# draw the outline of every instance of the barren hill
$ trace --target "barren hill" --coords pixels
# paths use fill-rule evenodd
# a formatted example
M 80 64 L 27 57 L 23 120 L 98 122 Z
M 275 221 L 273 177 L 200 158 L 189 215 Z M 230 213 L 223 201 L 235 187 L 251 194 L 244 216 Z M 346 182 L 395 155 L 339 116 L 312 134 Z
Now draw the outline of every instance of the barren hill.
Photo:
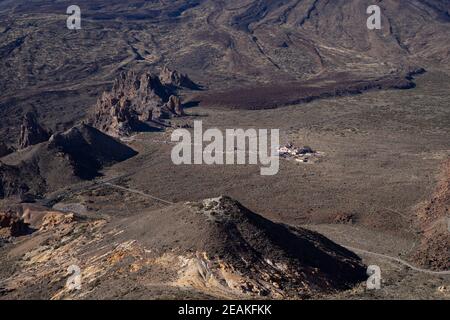
M 26 210 L 26 218 L 37 231 L 16 245 L 8 245 L 11 254 L 7 260 L 15 266 L 16 271 L 9 280 L 0 284 L 0 295 L 8 297 L 69 298 L 111 298 L 118 294 L 132 298 L 156 298 L 154 290 L 163 287 L 165 296 L 183 289 L 194 297 L 200 293 L 207 296 L 219 298 L 307 298 L 348 288 L 365 278 L 365 269 L 357 256 L 322 236 L 313 232 L 272 222 L 250 211 L 231 198 L 221 197 L 200 202 L 175 204 L 160 210 L 147 212 L 110 225 L 100 220 L 86 219 L 72 215 L 32 208 Z M 59 279 L 63 279 L 66 267 L 79 261 L 83 277 L 83 290 L 75 292 L 67 290 Z M 34 290 L 42 287 L 48 273 L 52 273 L 52 282 L 47 284 L 45 292 Z M 26 276 L 33 269 L 34 275 L 32 284 Z M 62 236 L 66 238 L 65 244 L 59 244 Z M 51 262 L 60 260 L 61 264 L 56 265 Z M 80 233 L 81 228 L 90 231 Z M 93 237 L 91 241 L 84 241 L 88 237 Z M 52 259 L 41 259 L 45 255 Z
M 99 175 L 99 170 L 106 166 L 125 160 L 137 154 L 134 150 L 114 139 L 87 125 L 79 125 L 63 133 L 53 135 L 48 141 L 8 155 L 2 159 L 0 180 L 2 197 L 30 193 L 36 196 L 42 196 L 46 193 L 72 184 L 84 179 L 92 179 Z

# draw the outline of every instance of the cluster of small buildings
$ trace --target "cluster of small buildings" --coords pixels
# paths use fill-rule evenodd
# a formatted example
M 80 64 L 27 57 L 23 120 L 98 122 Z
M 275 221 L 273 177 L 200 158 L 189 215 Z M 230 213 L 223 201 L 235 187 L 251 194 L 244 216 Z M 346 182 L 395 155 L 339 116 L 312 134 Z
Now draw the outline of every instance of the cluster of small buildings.
M 288 159 L 292 159 L 298 162 L 305 163 L 306 163 L 310 162 L 311 158 L 319 155 L 319 153 L 315 151 L 310 147 L 306 146 L 302 147 L 295 147 L 292 143 L 288 143 L 288 144 L 280 148 L 279 147 L 278 153 L 280 157 Z

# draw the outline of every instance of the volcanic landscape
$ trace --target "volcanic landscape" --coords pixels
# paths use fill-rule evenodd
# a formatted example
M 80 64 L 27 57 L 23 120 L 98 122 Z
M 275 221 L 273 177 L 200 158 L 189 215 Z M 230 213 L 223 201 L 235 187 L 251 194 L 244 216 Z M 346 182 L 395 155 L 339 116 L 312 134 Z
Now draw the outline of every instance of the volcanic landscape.
M 0 0 L 0 299 L 450 299 L 450 0 L 149 0 L 76 0 L 81 12 L 81 30 L 67 28 L 69 0 Z M 280 129 L 280 145 L 285 146 L 277 175 L 263 176 L 258 165 L 174 165 L 171 135 L 178 129 L 193 131 L 195 121 L 202 121 L 204 129 Z M 373 4 L 381 7 L 381 30 L 367 28 L 367 8 Z M 372 291 L 367 284 L 369 266 L 378 266 L 381 271 L 381 287 Z M 72 287 L 72 270 L 78 270 L 79 287 Z M 288 154 L 297 146 L 294 157 Z

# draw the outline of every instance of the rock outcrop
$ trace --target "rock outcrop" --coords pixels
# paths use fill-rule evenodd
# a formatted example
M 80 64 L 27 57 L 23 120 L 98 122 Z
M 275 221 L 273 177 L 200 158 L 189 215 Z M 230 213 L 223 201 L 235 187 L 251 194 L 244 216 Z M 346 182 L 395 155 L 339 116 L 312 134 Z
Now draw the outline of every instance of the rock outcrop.
M 183 114 L 181 99 L 176 94 L 176 89 L 172 86 L 172 82 L 169 78 L 173 77 L 176 84 L 180 81 L 183 83 L 187 81 L 184 77 L 172 75 L 158 76 L 149 72 L 138 74 L 133 71 L 121 74 L 115 82 L 111 91 L 104 93 L 95 106 L 93 114 L 90 118 L 89 122 L 95 127 L 103 132 L 115 137 L 127 136 L 133 132 L 141 131 L 149 127 L 148 121 L 166 119 Z M 164 78 L 164 83 L 160 80 Z
M 29 112 L 25 114 L 22 122 L 18 144 L 20 149 L 23 149 L 28 147 L 34 145 L 44 142 L 48 140 L 50 136 L 48 132 L 38 123 L 36 116 L 33 112 Z
M 103 168 L 128 159 L 134 156 L 138 153 L 114 138 L 88 125 L 80 124 L 63 133 L 54 134 L 48 141 L 31 147 L 13 155 L 13 157 L 3 159 L 5 163 L 0 162 L 0 198 L 9 198 L 19 196 L 22 202 L 30 202 L 33 198 L 44 196 L 46 192 L 51 192 L 80 181 L 93 179 L 99 175 L 99 171 Z
M 167 67 L 164 67 L 161 72 L 159 77 L 162 83 L 165 85 L 171 86 L 177 88 L 184 88 L 194 90 L 198 90 L 200 87 L 190 79 L 188 75 L 184 74 L 181 73 L 175 70 L 172 70 Z
M 181 116 L 185 113 L 184 112 L 182 105 L 181 100 L 178 96 L 172 95 L 171 95 L 168 102 L 165 105 L 163 109 L 165 109 L 167 112 L 175 114 L 179 116 Z
M 29 226 L 25 223 L 23 219 L 22 219 L 12 212 L 0 212 L 0 236 L 12 237 L 16 237 L 27 234 L 29 231 Z

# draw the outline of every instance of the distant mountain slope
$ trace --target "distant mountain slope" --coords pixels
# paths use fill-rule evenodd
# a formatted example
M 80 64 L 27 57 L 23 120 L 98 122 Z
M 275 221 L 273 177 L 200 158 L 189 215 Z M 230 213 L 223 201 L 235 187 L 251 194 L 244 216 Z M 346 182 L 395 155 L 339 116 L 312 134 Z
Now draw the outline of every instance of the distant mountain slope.
M 133 67 L 159 70 L 165 65 L 190 75 L 195 82 L 213 90 L 232 89 L 244 86 L 298 81 L 318 77 L 332 77 L 337 72 L 346 72 L 359 79 L 403 73 L 411 67 L 438 68 L 447 71 L 450 54 L 450 2 L 446 0 L 388 0 L 376 2 L 382 9 L 382 30 L 367 30 L 367 7 L 375 3 L 368 0 L 191 0 L 150 1 L 136 0 L 123 1 L 81 0 L 77 2 L 82 11 L 82 30 L 72 31 L 66 29 L 66 3 L 47 0 L 27 1 L 0 1 L 0 130 L 6 141 L 17 135 L 15 130 L 27 106 L 34 105 L 38 113 L 47 115 L 42 125 L 56 132 L 70 128 L 74 121 L 82 119 L 101 94 L 123 70 Z

